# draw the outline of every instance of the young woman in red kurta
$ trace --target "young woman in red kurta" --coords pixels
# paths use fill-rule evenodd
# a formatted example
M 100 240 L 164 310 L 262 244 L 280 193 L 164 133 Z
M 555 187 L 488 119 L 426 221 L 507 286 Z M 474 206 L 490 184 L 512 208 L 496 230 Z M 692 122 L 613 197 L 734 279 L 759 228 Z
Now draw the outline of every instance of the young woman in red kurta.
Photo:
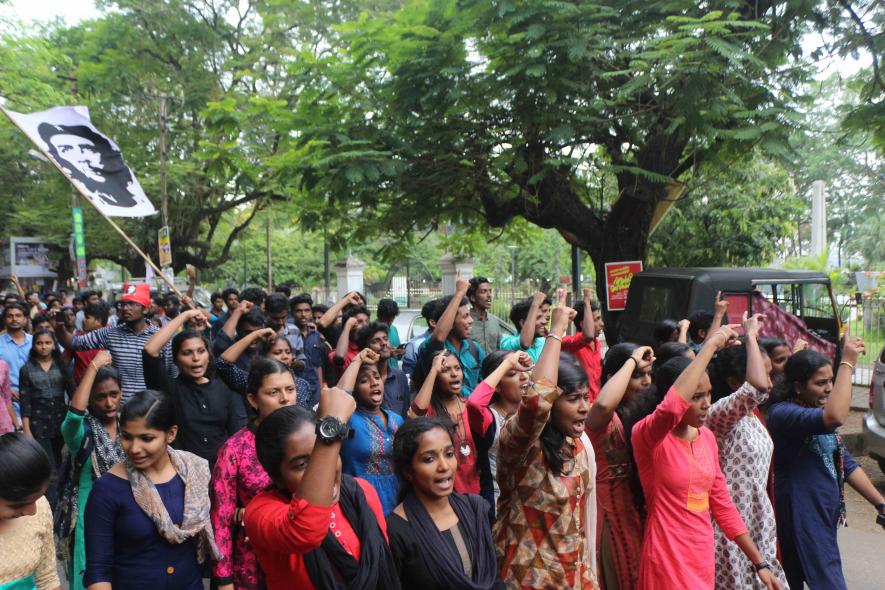
M 457 356 L 445 350 L 435 355 L 431 368 L 410 408 L 409 417 L 424 416 L 434 416 L 449 417 L 454 426 L 454 438 L 458 463 L 455 479 L 455 491 L 462 494 L 467 493 L 480 494 L 481 490 L 477 448 L 470 427 L 466 400 L 461 396 L 463 381 L 463 370 Z
M 640 347 L 631 343 L 620 343 L 611 347 L 606 355 L 603 370 L 604 384 L 590 410 L 587 421 L 587 431 L 593 446 L 597 467 L 596 483 L 598 516 L 596 535 L 600 586 L 606 590 L 636 590 L 637 586 L 643 522 L 631 489 L 631 477 L 635 477 L 635 466 L 628 445 L 624 426 L 616 409 L 650 394 L 652 364 L 655 360 L 651 347 Z
M 712 388 L 705 369 L 716 351 L 737 341 L 733 326 L 725 326 L 709 336 L 698 355 L 679 376 L 655 411 L 634 425 L 630 437 L 648 509 L 648 516 L 642 547 L 639 587 L 648 590 L 679 588 L 683 590 L 708 590 L 714 587 L 714 542 L 711 514 L 724 533 L 739 546 L 754 566 L 760 579 L 768 590 L 779 590 L 783 587 L 773 575 L 766 559 L 775 557 L 760 554 L 732 501 L 719 465 L 718 448 L 713 433 L 700 425 L 709 409 Z
M 341 474 L 340 454 L 341 440 L 319 437 L 316 414 L 302 407 L 290 406 L 276 411 L 263 420 L 256 435 L 256 449 L 259 460 L 270 476 L 275 489 L 258 494 L 246 507 L 244 523 L 265 575 L 268 590 L 332 590 L 344 586 L 352 590 L 399 590 L 400 586 L 391 552 L 387 541 L 386 524 L 378 495 L 367 481 Z M 333 418 L 345 426 L 356 408 L 353 398 L 342 390 L 335 388 L 322 391 L 318 412 L 324 421 L 320 426 L 327 430 L 327 421 Z

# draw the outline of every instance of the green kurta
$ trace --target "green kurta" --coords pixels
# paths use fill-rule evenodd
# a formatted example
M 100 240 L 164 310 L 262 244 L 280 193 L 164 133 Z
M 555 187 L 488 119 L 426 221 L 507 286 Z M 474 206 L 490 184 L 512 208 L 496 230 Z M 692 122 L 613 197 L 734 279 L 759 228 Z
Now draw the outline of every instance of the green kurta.
M 78 511 L 74 534 L 74 542 L 71 562 L 66 564 L 66 572 L 70 585 L 70 590 L 84 590 L 83 579 L 86 564 L 84 534 L 84 518 L 86 504 L 93 485 L 93 472 L 92 457 L 88 456 L 78 476 Z M 84 414 L 79 414 L 69 410 L 61 426 L 61 431 L 70 455 L 74 457 L 78 453 L 85 435 Z

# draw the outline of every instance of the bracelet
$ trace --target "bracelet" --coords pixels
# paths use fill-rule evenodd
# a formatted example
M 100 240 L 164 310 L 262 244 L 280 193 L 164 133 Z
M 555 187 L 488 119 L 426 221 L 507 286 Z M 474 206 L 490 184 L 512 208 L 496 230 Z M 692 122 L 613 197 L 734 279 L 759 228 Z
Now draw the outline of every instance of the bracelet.
M 758 574 L 762 570 L 767 568 L 770 572 L 771 570 L 771 566 L 768 561 L 764 560 L 763 561 L 759 563 L 753 564 L 754 571 Z
M 846 365 L 850 367 L 852 371 L 855 369 L 855 365 L 854 365 L 847 361 L 843 361 L 839 363 L 839 366 Z
M 561 389 L 544 378 L 540 380 L 532 383 L 531 388 L 550 404 L 553 404 L 558 399 L 561 394 Z
M 553 334 L 548 334 L 547 338 L 551 338 L 560 342 L 561 344 L 562 342 L 562 338 Z

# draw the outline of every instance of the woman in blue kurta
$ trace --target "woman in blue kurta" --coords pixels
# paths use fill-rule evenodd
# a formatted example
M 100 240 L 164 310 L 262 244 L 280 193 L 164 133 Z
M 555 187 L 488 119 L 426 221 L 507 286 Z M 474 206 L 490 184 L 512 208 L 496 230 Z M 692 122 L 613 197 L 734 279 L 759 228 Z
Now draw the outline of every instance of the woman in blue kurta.
M 72 398 L 61 428 L 68 452 L 60 482 L 59 502 L 55 512 L 55 533 L 57 537 L 59 554 L 65 564 L 71 590 L 83 590 L 83 578 L 86 562 L 84 536 L 85 508 L 95 480 L 124 458 L 117 422 L 118 410 L 122 394 L 118 373 L 111 367 L 112 359 L 108 351 L 100 351 L 89 364 Z
M 169 447 L 177 433 L 174 406 L 170 397 L 163 392 L 147 390 L 138 393 L 128 400 L 121 413 L 119 429 L 126 460 L 116 465 L 95 481 L 86 507 L 85 524 L 86 568 L 83 583 L 91 590 L 203 590 L 201 564 L 210 558 L 217 559 L 220 555 L 215 544 L 209 517 L 209 470 L 207 461 L 191 453 Z
M 837 541 L 837 527 L 845 522 L 844 482 L 848 483 L 876 507 L 880 514 L 885 514 L 885 501 L 845 447 L 835 429 L 844 422 L 850 409 L 852 371 L 859 353 L 863 352 L 863 342 L 857 338 L 847 338 L 836 377 L 830 360 L 816 351 L 807 350 L 794 354 L 786 364 L 780 394 L 784 400 L 771 406 L 765 419 L 774 443 L 775 494 L 778 536 L 783 557 L 782 562 L 790 588 L 801 589 L 805 583 L 813 590 L 842 590 L 846 588 Z
M 396 507 L 399 488 L 398 480 L 393 467 L 393 441 L 395 433 L 403 423 L 403 418 L 392 411 L 382 408 L 384 397 L 384 384 L 377 367 L 379 360 L 377 353 L 367 348 L 354 358 L 338 382 L 338 386 L 346 391 L 351 391 L 358 406 L 347 425 L 354 432 L 353 437 L 344 441 L 341 450 L 342 472 L 367 480 L 375 489 L 380 499 L 385 515 Z

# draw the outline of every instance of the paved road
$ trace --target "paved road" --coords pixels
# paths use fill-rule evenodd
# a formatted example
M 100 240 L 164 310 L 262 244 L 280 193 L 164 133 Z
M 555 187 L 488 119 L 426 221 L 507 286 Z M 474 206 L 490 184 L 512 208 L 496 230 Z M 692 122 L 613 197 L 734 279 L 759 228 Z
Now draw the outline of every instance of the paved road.
M 868 532 L 849 527 L 840 529 L 839 536 L 839 541 L 847 587 L 851 590 L 882 590 L 885 586 L 885 532 Z
M 882 590 L 885 586 L 885 530 L 875 524 L 875 511 L 865 500 L 850 487 L 846 485 L 845 490 L 846 507 L 849 527 L 840 529 L 839 534 L 840 549 L 847 586 L 850 590 Z M 856 458 L 879 490 L 885 495 L 885 476 L 874 461 L 866 456 Z

